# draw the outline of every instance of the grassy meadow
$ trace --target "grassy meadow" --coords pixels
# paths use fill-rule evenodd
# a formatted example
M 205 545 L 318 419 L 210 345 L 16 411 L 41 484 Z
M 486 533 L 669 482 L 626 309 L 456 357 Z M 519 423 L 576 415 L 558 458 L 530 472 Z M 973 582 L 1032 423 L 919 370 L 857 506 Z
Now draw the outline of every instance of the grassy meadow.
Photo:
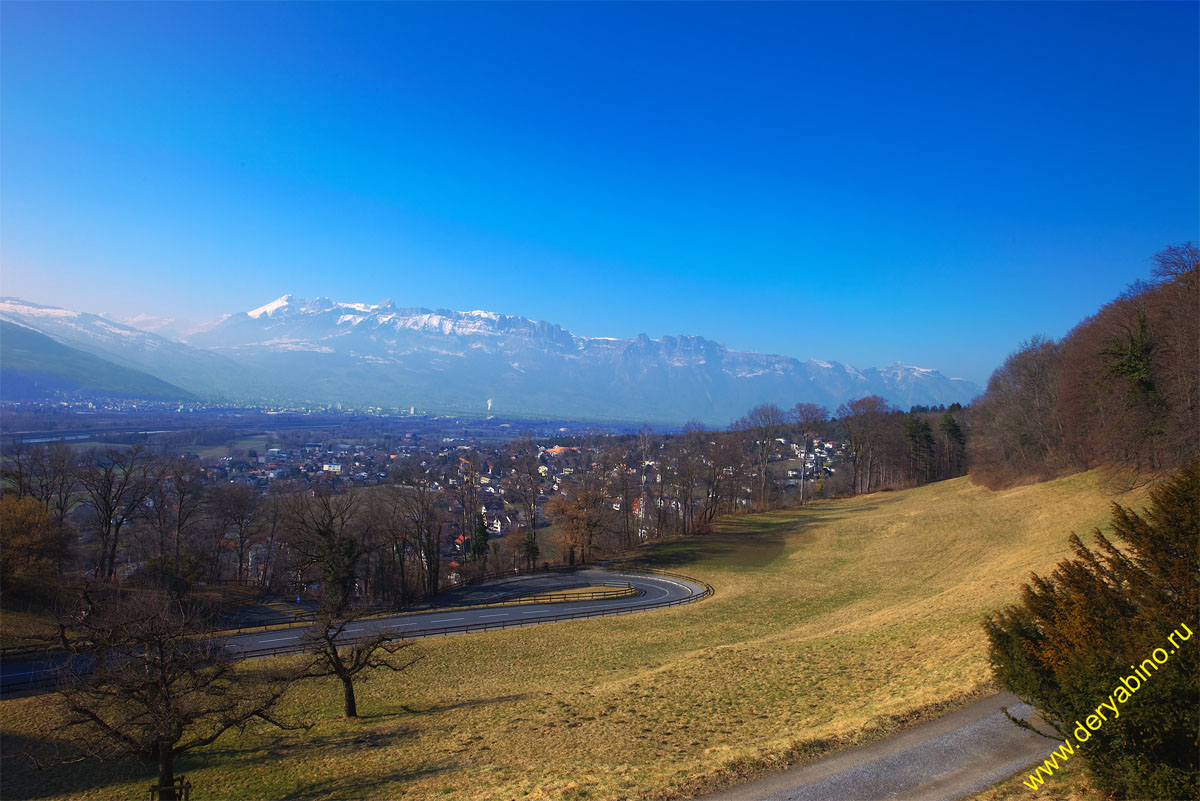
M 714 598 L 668 610 L 421 641 L 415 645 L 423 659 L 407 673 L 378 672 L 360 685 L 358 721 L 340 719 L 340 690 L 333 680 L 305 685 L 288 700 L 287 713 L 315 723 L 307 733 L 263 728 L 228 734 L 206 749 L 184 755 L 175 767 L 194 783 L 193 798 L 634 799 L 688 797 L 890 732 L 992 692 L 980 620 L 986 612 L 1014 599 L 1031 570 L 1046 571 L 1067 554 L 1066 535 L 1107 526 L 1110 501 L 1141 507 L 1144 491 L 1123 491 L 1095 472 L 995 493 L 956 479 L 925 487 L 820 504 L 804 509 L 724 519 L 711 535 L 654 544 L 637 552 L 637 562 L 706 579 L 716 589 Z M 141 797 L 153 777 L 152 765 L 76 764 L 38 773 L 18 752 L 55 736 L 48 695 L 0 701 L 0 797 L 89 799 Z

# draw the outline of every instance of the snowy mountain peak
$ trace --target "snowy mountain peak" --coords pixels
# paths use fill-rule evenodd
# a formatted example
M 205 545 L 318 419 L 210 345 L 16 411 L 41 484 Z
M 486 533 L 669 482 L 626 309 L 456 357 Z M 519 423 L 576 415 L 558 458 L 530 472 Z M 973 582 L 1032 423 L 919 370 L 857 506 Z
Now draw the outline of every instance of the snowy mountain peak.
M 23 315 L 33 317 L 56 318 L 78 318 L 82 313 L 51 306 L 46 306 L 30 302 L 14 297 L 2 297 L 0 301 L 0 313 L 6 314 Z
M 265 315 L 269 317 L 273 316 L 275 312 L 287 309 L 291 302 L 293 296 L 290 294 L 286 294 L 270 302 L 247 313 L 249 317 L 257 319 Z

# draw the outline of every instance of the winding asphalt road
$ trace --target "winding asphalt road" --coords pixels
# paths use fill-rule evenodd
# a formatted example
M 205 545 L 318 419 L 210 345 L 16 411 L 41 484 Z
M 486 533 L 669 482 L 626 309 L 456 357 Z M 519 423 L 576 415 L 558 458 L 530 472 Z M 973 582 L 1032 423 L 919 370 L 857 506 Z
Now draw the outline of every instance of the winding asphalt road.
M 565 620 L 630 613 L 697 600 L 707 595 L 706 587 L 683 578 L 641 573 L 595 569 L 578 569 L 516 576 L 453 590 L 437 597 L 438 607 L 427 611 L 367 619 L 353 623 L 345 632 L 346 641 L 365 638 L 381 631 L 408 639 L 457 634 L 491 629 L 541 624 Z M 222 637 L 226 652 L 245 658 L 251 658 L 296 652 L 302 649 L 309 627 L 301 624 L 291 627 L 231 634 Z M 57 665 L 52 660 L 36 659 L 0 664 L 0 694 L 51 683 Z M 632 585 L 637 592 L 632 596 L 589 600 L 520 604 L 516 595 L 542 594 L 558 590 L 606 582 Z M 512 605 L 485 607 L 475 606 L 511 599 Z

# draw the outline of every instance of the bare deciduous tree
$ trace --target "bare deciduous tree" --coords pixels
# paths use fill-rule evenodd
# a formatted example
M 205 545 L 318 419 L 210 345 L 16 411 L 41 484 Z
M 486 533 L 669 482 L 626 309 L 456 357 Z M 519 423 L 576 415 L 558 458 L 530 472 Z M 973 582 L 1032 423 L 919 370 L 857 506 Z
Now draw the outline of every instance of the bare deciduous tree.
M 184 548 L 191 532 L 201 520 L 204 509 L 203 470 L 193 458 L 177 457 L 161 460 L 148 477 L 150 483 L 147 499 L 149 503 L 143 513 L 143 522 L 153 540 L 151 548 L 157 569 L 162 575 L 180 579 L 184 578 Z
M 232 533 L 236 561 L 235 580 L 239 583 L 246 583 L 248 563 L 247 556 L 258 527 L 261 498 L 257 490 L 245 484 L 228 483 L 215 486 L 212 496 L 215 523 L 211 570 L 214 576 L 219 575 L 219 564 L 220 546 L 227 535 Z
M 340 616 L 350 604 L 354 594 L 357 566 L 366 549 L 357 526 L 358 497 L 352 493 L 338 494 L 326 487 L 319 486 L 310 493 L 298 492 L 290 496 L 286 514 L 289 546 L 302 557 L 304 565 L 320 573 L 323 594 L 322 607 L 325 612 L 334 616 Z
M 381 630 L 353 638 L 347 630 L 351 623 L 364 624 L 362 612 L 337 614 L 327 610 L 318 621 L 306 641 L 308 648 L 318 656 L 305 674 L 309 677 L 336 676 L 343 686 L 344 717 L 353 718 L 358 716 L 354 679 L 363 671 L 383 668 L 396 672 L 404 671 L 416 662 L 417 658 L 399 662 L 394 658 L 412 645 Z
M 339 495 L 319 487 L 312 495 L 300 494 L 294 496 L 289 511 L 292 544 L 322 576 L 324 591 L 318 620 L 306 641 L 309 649 L 315 652 L 316 658 L 306 671 L 308 677 L 337 675 L 343 687 L 345 717 L 350 718 L 358 716 L 354 684 L 355 677 L 364 670 L 384 667 L 398 671 L 406 669 L 411 663 L 398 664 L 391 659 L 408 645 L 381 629 L 359 637 L 347 637 L 359 631 L 348 630 L 349 624 L 362 620 L 366 610 L 351 608 L 360 560 L 368 554 L 368 543 L 371 539 L 369 515 L 361 515 L 357 496 L 349 493 Z M 404 496 L 412 498 L 411 490 Z
M 522 520 L 519 524 L 523 534 L 520 543 L 520 551 L 528 568 L 533 569 L 539 556 L 539 547 L 537 537 L 537 502 L 541 492 L 541 476 L 539 471 L 538 450 L 531 437 L 526 433 L 514 445 L 511 464 L 511 473 L 505 478 L 505 488 L 517 502 Z
M 422 572 L 424 595 L 429 596 L 435 595 L 439 589 L 441 574 L 441 551 L 445 528 L 443 510 L 436 478 L 432 467 L 414 456 L 401 469 L 399 475 L 404 491 L 397 497 L 408 539 L 415 547 L 418 564 Z
M 763 404 L 751 409 L 746 418 L 747 426 L 754 439 L 759 494 L 759 506 L 763 509 L 767 508 L 768 480 L 770 476 L 769 463 L 771 457 L 777 450 L 777 440 L 785 431 L 786 417 L 781 409 L 773 404 Z
M 62 442 L 36 446 L 30 450 L 29 483 L 31 494 L 45 506 L 60 529 L 65 528 L 67 515 L 78 502 L 76 493 L 79 483 L 79 474 L 75 452 L 70 446 Z
M 886 444 L 884 433 L 888 415 L 894 411 L 882 397 L 873 395 L 840 405 L 838 412 L 839 420 L 846 429 L 854 476 L 852 487 L 854 493 L 870 493 L 872 486 L 872 479 L 877 473 L 881 456 Z
M 238 668 L 212 635 L 209 611 L 157 591 L 122 592 L 106 587 L 86 589 L 73 598 L 67 614 L 60 617 L 59 646 L 67 652 L 57 696 L 63 715 L 55 718 L 55 739 L 64 740 L 68 751 L 57 756 L 56 763 L 92 758 L 103 760 L 153 759 L 157 764 L 161 800 L 174 799 L 174 763 L 179 754 L 212 743 L 229 729 L 240 729 L 258 719 L 283 728 L 300 728 L 273 715 L 271 711 L 301 674 L 272 667 Z
M 94 450 L 89 453 L 86 465 L 79 475 L 79 482 L 86 495 L 86 502 L 91 512 L 91 521 L 99 540 L 99 547 L 94 569 L 94 577 L 112 580 L 115 574 L 117 554 L 121 533 L 126 524 L 137 512 L 151 490 L 150 473 L 153 461 L 152 453 L 137 445 L 128 450 L 108 449 L 101 452 Z
M 546 507 L 547 514 L 559 527 L 557 537 L 561 551 L 566 553 L 571 564 L 575 564 L 575 554 L 579 553 L 579 561 L 586 564 L 596 551 L 604 549 L 605 536 L 613 530 L 614 513 L 606 484 L 606 466 L 585 457 L 564 485 L 561 492 L 553 497 Z
M 791 409 L 791 419 L 796 428 L 798 437 L 803 443 L 801 478 L 801 504 L 805 502 L 806 498 L 807 470 L 807 459 L 810 442 L 818 432 L 820 426 L 827 422 L 828 414 L 825 408 L 817 404 L 803 402 L 799 402 Z

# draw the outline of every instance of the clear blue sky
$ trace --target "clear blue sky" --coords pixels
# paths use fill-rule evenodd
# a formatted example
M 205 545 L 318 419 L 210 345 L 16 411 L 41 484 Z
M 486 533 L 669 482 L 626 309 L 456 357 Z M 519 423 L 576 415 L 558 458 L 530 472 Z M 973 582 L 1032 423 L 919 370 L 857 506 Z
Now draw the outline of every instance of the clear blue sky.
M 872 366 L 900 360 L 983 382 L 1005 355 L 1032 334 L 1060 335 L 1149 270 L 1149 257 L 1167 244 L 1200 238 L 1200 66 L 1197 3 L 675 4 L 20 3 L 0 3 L 0 293 L 116 316 L 142 312 L 197 318 L 253 308 L 283 293 L 461 309 L 482 308 L 555 321 L 582 335 L 699 333 L 735 347 Z

